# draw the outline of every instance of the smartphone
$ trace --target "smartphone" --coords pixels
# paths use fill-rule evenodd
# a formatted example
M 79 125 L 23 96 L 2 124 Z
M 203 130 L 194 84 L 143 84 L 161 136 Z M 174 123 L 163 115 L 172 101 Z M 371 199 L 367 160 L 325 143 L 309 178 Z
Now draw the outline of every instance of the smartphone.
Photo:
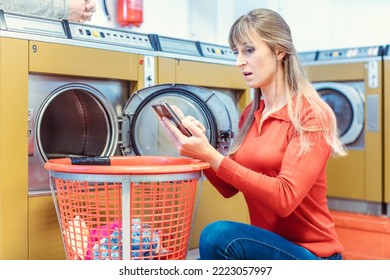
M 152 107 L 159 116 L 161 118 L 165 117 L 174 123 L 179 130 L 185 135 L 189 137 L 192 136 L 191 132 L 186 128 L 182 125 L 181 121 L 179 118 L 170 106 L 166 101 L 161 101 L 159 102 L 151 105 Z

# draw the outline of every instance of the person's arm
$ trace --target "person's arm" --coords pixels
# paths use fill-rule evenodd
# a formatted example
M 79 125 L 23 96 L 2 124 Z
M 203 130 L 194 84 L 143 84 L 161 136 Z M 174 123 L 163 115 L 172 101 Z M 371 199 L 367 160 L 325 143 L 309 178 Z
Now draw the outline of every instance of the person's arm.
M 60 19 L 64 19 L 68 17 L 69 13 L 69 0 L 31 0 L 27 1 L 23 0 L 0 0 L 0 9 L 11 12 L 23 14 L 36 16 L 53 18 Z
M 194 137 L 188 137 L 184 135 L 166 119 L 162 119 L 161 123 L 166 129 L 166 131 L 170 139 L 176 146 L 181 154 L 183 153 L 187 156 L 197 158 L 209 163 L 211 168 L 204 170 L 204 174 L 210 182 L 217 190 L 220 194 L 226 198 L 230 198 L 238 193 L 237 189 L 229 183 L 216 175 L 216 172 L 224 158 L 224 156 L 217 151 L 214 147 L 212 147 L 205 135 L 205 128 L 202 123 L 201 123 L 192 116 L 185 116 L 179 108 L 173 105 L 172 108 L 182 121 L 183 125 L 188 126 L 193 134 Z M 247 116 L 251 106 L 249 104 L 240 117 L 239 123 L 239 127 L 241 127 L 244 120 Z
M 216 175 L 233 185 L 246 196 L 250 197 L 274 212 L 278 215 L 285 217 L 295 210 L 310 191 L 320 174 L 325 174 L 326 163 L 330 155 L 330 148 L 321 132 L 310 132 L 307 136 L 311 144 L 312 148 L 302 155 L 298 155 L 300 148 L 300 143 L 299 136 L 295 135 L 291 140 L 285 152 L 279 173 L 275 176 L 268 176 L 262 173 L 251 170 L 228 158 L 223 160 L 218 170 Z M 322 184 L 326 184 L 324 179 Z M 327 186 L 323 185 L 324 189 Z
M 27 1 L 23 0 L 0 0 L 0 9 L 11 12 L 29 15 L 58 19 L 67 19 L 71 21 L 82 22 L 89 21 L 93 15 L 96 10 L 96 0 L 31 0 Z
M 203 170 L 205 175 L 209 181 L 222 196 L 226 198 L 229 198 L 235 195 L 239 192 L 237 188 L 236 188 L 219 177 L 216 174 L 214 170 L 210 168 L 210 169 Z

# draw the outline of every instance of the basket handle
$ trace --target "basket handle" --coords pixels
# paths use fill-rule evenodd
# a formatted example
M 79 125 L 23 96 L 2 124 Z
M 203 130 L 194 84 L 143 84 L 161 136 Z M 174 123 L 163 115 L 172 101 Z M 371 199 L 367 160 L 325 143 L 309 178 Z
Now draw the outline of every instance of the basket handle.
M 72 157 L 70 158 L 72 166 L 73 165 L 100 165 L 109 166 L 111 165 L 111 161 L 109 157 Z

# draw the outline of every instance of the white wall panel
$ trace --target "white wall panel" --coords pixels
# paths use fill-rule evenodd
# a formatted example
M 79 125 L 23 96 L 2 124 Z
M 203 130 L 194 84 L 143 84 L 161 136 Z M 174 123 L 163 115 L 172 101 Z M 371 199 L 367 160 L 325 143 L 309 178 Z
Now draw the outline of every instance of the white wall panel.
M 151 33 L 226 45 L 229 29 L 236 18 L 254 8 L 265 7 L 277 11 L 284 17 L 291 27 L 294 41 L 298 51 L 374 45 L 390 43 L 390 0 L 384 0 L 292 0 L 163 0 L 144 0 L 144 23 L 139 27 L 125 27 L 137 32 Z M 120 28 L 115 20 L 116 8 L 116 0 L 107 0 L 112 21 L 107 20 L 102 8 L 102 0 L 98 0 L 98 10 L 90 24 Z

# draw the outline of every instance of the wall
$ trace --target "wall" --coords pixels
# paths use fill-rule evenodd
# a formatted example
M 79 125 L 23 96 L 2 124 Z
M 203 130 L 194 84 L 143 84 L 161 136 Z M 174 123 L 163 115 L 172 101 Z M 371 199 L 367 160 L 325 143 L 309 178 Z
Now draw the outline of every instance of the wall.
M 318 1 L 302 0 L 296 0 L 292 1 L 284 0 L 280 0 L 280 5 L 278 10 L 284 17 L 291 27 L 295 40 L 295 44 L 299 50 L 322 49 L 350 47 L 357 46 L 382 45 L 390 42 L 390 29 L 386 27 L 390 25 L 390 19 L 389 15 L 390 7 L 390 1 L 386 0 L 323 0 Z
M 390 18 L 388 14 L 390 10 L 390 1 L 386 0 L 321 0 L 315 1 L 307 0 L 178 0 L 144 0 L 144 23 L 139 27 L 126 27 L 124 28 L 143 33 L 152 33 L 169 36 L 215 43 L 226 45 L 229 28 L 236 18 L 254 8 L 263 7 L 272 9 L 279 12 L 286 20 L 291 28 L 296 47 L 299 51 L 373 45 L 390 43 Z M 102 0 L 98 0 L 98 11 L 90 24 L 121 28 L 115 21 L 116 7 L 116 0 L 107 0 L 109 11 L 113 18 L 109 22 L 102 9 Z
M 189 18 L 190 0 L 143 0 L 143 4 L 144 18 L 143 23 L 139 28 L 134 26 L 122 27 L 116 22 L 117 4 L 117 0 L 106 0 L 108 10 L 110 17 L 110 21 L 104 13 L 103 4 L 102 6 L 103 0 L 97 0 L 97 11 L 90 22 L 88 24 L 104 26 L 118 28 L 122 28 L 136 32 L 147 33 L 151 33 L 182 38 L 189 38 L 190 23 Z

